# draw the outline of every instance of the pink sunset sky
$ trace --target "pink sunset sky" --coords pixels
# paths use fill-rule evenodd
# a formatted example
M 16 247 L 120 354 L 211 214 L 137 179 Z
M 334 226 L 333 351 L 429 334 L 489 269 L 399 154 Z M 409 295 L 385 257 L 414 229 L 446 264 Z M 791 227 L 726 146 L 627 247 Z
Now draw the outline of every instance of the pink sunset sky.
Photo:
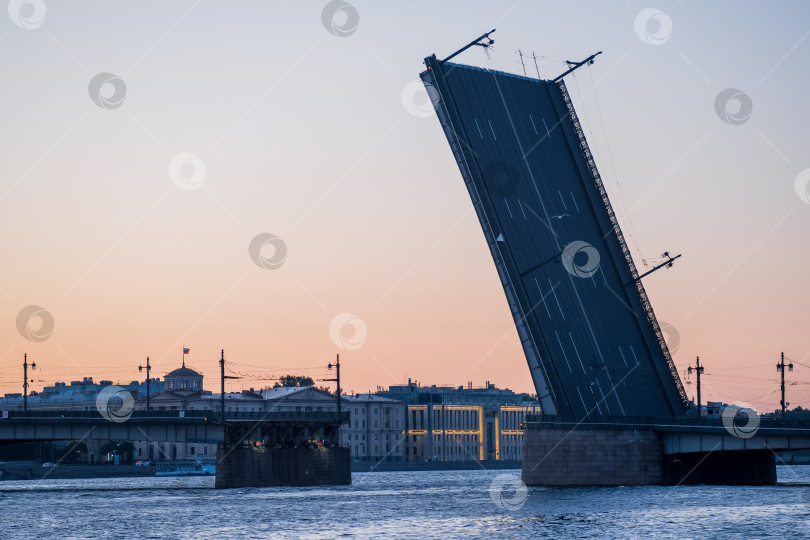
M 435 115 L 425 108 L 426 95 L 415 82 L 427 54 L 447 55 L 494 26 L 496 45 L 489 59 L 478 47 L 461 56 L 460 61 L 522 74 L 518 51 L 537 54 L 543 78 L 565 71 L 564 61 L 603 51 L 594 65 L 580 70 L 567 83 L 639 270 L 666 251 L 684 254 L 673 267 L 643 280 L 658 318 L 675 329 L 668 336 L 682 379 L 698 354 L 705 368 L 703 399 L 748 404 L 762 411 L 774 410 L 780 401 L 776 364 L 783 350 L 796 368 L 787 374 L 789 406 L 810 406 L 810 288 L 808 284 L 810 214 L 807 89 L 810 42 L 806 28 L 810 7 L 800 1 L 772 6 L 743 2 L 667 3 L 652 13 L 644 2 L 598 2 L 351 2 L 351 8 L 324 19 L 325 2 L 180 1 L 124 4 L 47 2 L 46 12 L 0 16 L 0 103 L 3 156 L 0 165 L 0 392 L 21 392 L 23 353 L 37 364 L 32 387 L 90 377 L 121 382 L 144 378 L 136 369 L 149 356 L 158 377 L 180 365 L 183 345 L 191 350 L 185 361 L 205 375 L 207 389 L 217 390 L 219 350 L 244 378 L 227 382 L 229 391 L 272 384 L 266 377 L 291 373 L 326 378 L 325 365 L 340 353 L 345 388 L 359 393 L 412 379 L 438 385 L 494 384 L 523 392 L 535 392 L 500 283 L 462 179 Z M 731 123 L 716 109 L 717 96 L 727 88 L 739 89 L 752 103 L 751 116 Z M 48 315 L 30 317 L 20 330 L 19 315 L 28 306 L 41 306 Z M 252 240 L 263 233 L 264 249 L 250 249 Z

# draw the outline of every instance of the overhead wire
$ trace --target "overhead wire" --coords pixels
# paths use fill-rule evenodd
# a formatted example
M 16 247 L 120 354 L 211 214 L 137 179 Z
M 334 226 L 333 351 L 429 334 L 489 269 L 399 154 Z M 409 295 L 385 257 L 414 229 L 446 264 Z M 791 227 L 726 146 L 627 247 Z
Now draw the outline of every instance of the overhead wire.
M 598 117 L 606 147 L 611 169 L 613 174 L 613 182 L 616 186 L 618 195 L 625 212 L 624 220 L 629 230 L 629 235 L 633 241 L 633 246 L 646 266 L 644 255 L 640 247 L 638 239 L 632 222 L 627 214 L 628 206 L 618 172 L 617 171 L 610 143 L 610 139 L 608 136 L 603 117 L 597 91 L 597 85 L 593 78 L 593 70 L 587 69 L 588 73 L 590 77 L 592 88 L 591 92 L 593 93 Z

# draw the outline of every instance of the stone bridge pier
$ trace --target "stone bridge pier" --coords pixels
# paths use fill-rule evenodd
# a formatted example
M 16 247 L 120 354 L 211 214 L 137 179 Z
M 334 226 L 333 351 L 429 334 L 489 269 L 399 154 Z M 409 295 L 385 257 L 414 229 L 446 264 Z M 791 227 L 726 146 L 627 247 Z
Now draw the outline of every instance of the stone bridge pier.
M 661 484 L 666 485 L 690 484 L 751 485 L 776 483 L 776 451 L 810 449 L 810 423 L 762 419 L 756 430 L 744 432 L 725 426 L 720 419 L 672 418 L 617 418 L 603 417 L 579 419 L 537 415 L 530 415 L 524 425 L 523 480 L 527 485 L 572 486 Z
M 215 488 L 282 486 L 341 485 L 351 484 L 351 465 L 349 448 L 339 446 L 339 426 L 349 420 L 348 413 L 337 414 L 329 412 L 304 413 L 300 418 L 294 418 L 241 422 L 227 421 L 225 429 L 224 444 L 218 445 Z

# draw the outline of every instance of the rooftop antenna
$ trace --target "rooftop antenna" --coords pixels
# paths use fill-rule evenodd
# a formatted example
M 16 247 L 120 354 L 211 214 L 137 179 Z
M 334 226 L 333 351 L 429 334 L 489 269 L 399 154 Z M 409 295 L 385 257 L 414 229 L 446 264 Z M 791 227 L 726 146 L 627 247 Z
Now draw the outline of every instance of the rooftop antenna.
M 472 41 L 463 47 L 444 59 L 439 62 L 443 64 L 468 49 L 473 46 L 479 46 L 487 48 L 494 44 L 494 40 L 489 37 L 491 33 L 495 33 L 496 29 L 492 29 L 492 30 L 486 33 Z
M 600 51 L 580 62 L 574 63 L 576 62 L 566 61 L 569 67 L 569 69 L 551 81 L 552 82 L 557 82 L 567 75 L 584 65 L 592 65 L 594 61 L 595 57 L 603 53 Z
M 525 67 L 523 60 L 523 55 L 521 49 L 518 49 L 518 51 L 520 58 L 521 64 L 524 74 L 524 76 L 528 76 L 527 75 Z
M 539 67 L 537 62 L 537 58 L 533 50 L 532 52 L 532 57 L 534 61 L 538 77 L 539 78 L 543 78 L 540 76 Z

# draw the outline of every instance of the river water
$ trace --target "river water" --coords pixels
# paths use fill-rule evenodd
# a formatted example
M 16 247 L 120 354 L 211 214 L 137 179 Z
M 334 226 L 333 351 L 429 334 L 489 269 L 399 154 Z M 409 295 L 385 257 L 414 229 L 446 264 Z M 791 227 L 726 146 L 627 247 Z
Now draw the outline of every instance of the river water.
M 810 537 L 810 466 L 778 467 L 780 485 L 759 487 L 651 486 L 593 488 L 524 488 L 519 482 L 520 471 L 457 471 L 354 473 L 352 486 L 300 488 L 260 488 L 213 490 L 213 478 L 137 478 L 0 482 L 0 538 L 185 538 L 204 539 L 243 538 L 315 538 L 356 537 L 429 538 L 438 536 L 474 538 L 504 537 L 521 538 L 541 536 L 591 538 L 652 536 L 679 538 L 722 538 Z

